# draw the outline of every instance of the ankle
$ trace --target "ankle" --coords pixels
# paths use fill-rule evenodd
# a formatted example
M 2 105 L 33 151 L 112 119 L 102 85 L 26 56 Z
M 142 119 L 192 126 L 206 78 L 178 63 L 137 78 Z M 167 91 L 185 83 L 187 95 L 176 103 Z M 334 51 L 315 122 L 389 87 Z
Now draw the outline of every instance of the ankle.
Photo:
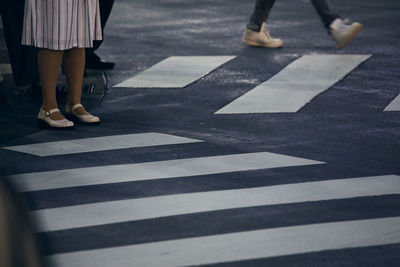
M 53 109 L 58 109 L 58 106 L 54 104 L 47 104 L 47 105 L 43 103 L 42 105 L 42 109 L 46 111 L 49 111 Z
M 79 101 L 77 102 L 68 101 L 67 104 L 70 108 L 72 108 L 76 105 L 81 104 Z

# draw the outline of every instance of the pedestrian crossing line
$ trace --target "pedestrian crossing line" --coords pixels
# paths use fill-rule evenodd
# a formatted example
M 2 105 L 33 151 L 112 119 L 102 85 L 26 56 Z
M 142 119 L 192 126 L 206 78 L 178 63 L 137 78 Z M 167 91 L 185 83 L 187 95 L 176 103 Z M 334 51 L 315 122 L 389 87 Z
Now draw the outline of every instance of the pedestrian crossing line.
M 115 87 L 146 88 L 182 88 L 192 83 L 206 75 L 223 64 L 235 58 L 237 56 L 173 56 L 167 58 L 139 74 L 114 86 Z
M 297 112 L 305 105 L 311 101 L 314 97 L 326 90 L 343 78 L 360 64 L 373 55 L 306 55 L 294 61 L 273 77 L 253 89 L 216 112 L 214 114 L 231 114 L 262 113 Z
M 51 156 L 100 151 L 142 147 L 166 145 L 182 144 L 191 143 L 202 142 L 204 141 L 182 137 L 159 133 L 151 132 L 149 133 L 129 134 L 98 137 L 78 139 L 63 141 L 42 143 L 14 146 L 2 147 L 5 149 L 30 154 L 40 156 Z
M 354 178 L 290 184 L 263 187 L 191 193 L 123 200 L 55 208 L 33 211 L 31 215 L 39 221 L 39 231 L 44 232 L 86 227 L 123 222 L 197 213 L 239 208 L 318 201 L 354 198 L 359 197 L 400 194 L 400 176 L 394 175 L 381 176 Z
M 324 251 L 342 249 L 367 247 L 394 244 L 400 243 L 400 217 L 390 217 L 386 218 L 369 219 L 294 226 L 243 232 L 192 238 L 174 240 L 118 247 L 66 253 L 49 256 L 47 259 L 51 266 L 96 266 L 101 267 L 116 266 L 186 266 L 239 261 Z
M 386 111 L 400 111 L 400 94 L 383 110 Z
M 323 162 L 266 152 L 258 152 L 254 153 L 234 154 L 219 156 L 214 156 L 194 158 L 170 160 L 140 163 L 103 166 L 72 169 L 43 172 L 16 174 L 9 177 L 21 192 L 82 186 L 138 181 L 184 177 L 254 170 L 308 165 L 321 164 L 325 164 Z

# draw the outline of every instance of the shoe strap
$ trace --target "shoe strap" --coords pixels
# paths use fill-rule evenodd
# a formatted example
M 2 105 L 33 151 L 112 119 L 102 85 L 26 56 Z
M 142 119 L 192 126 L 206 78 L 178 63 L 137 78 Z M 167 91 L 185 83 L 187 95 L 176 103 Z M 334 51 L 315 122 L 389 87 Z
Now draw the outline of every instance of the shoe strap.
M 61 111 L 57 108 L 53 108 L 55 109 L 52 109 L 48 111 L 43 110 L 45 114 L 46 117 L 48 117 L 52 114 L 58 112 L 59 112 Z
M 71 111 L 73 111 L 80 107 L 82 107 L 84 106 L 80 103 L 78 103 L 76 104 L 71 107 Z

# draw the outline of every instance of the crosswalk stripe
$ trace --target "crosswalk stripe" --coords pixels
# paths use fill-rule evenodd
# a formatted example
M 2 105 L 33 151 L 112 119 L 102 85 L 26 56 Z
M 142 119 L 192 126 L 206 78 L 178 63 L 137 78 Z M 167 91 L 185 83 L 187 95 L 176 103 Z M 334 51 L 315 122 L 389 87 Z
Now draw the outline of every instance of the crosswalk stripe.
M 157 218 L 162 217 L 239 208 L 271 205 L 350 198 L 381 195 L 400 194 L 400 176 L 395 175 L 368 177 L 322 181 L 280 185 L 246 189 L 239 189 L 183 194 L 114 201 L 32 211 L 32 215 L 39 220 L 40 231 L 52 231 L 130 221 Z
M 203 142 L 199 140 L 193 139 L 159 133 L 142 133 L 138 134 L 117 135 L 89 138 L 78 139 L 63 141 L 42 143 L 14 146 L 3 147 L 3 149 L 11 150 L 34 155 L 41 156 L 48 156 L 72 154 L 77 153 L 92 152 L 110 150 L 130 148 L 134 148 L 152 146 L 167 145 Z
M 386 111 L 400 111 L 400 94 L 383 110 Z
M 172 56 L 174 57 L 169 57 L 139 74 L 129 79 L 114 86 L 115 87 L 146 88 L 182 88 L 196 81 L 221 65 L 235 58 L 237 56 Z
M 51 266 L 100 266 L 187 266 L 237 261 L 322 251 L 339 249 L 367 247 L 400 243 L 400 217 L 390 217 L 388 218 L 370 219 L 294 226 L 210 236 L 174 240 L 127 246 L 57 254 L 47 258 Z
M 266 152 L 259 152 L 255 153 L 234 154 L 228 155 L 171 160 L 152 162 L 93 167 L 61 170 L 44 172 L 17 174 L 8 177 L 14 182 L 21 192 L 82 186 L 126 182 L 184 177 L 242 171 L 307 165 L 323 164 L 323 162 L 316 161 L 295 157 Z
M 232 102 L 215 113 L 216 114 L 258 113 L 296 112 L 299 110 L 316 96 L 330 87 L 342 79 L 356 67 L 372 55 L 306 55 L 294 61 L 273 77 Z

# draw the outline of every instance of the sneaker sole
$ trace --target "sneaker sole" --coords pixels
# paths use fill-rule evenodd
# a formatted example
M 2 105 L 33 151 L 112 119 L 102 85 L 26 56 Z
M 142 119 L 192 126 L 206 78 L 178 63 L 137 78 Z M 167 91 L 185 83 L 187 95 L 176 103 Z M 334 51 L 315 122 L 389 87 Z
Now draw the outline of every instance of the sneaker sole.
M 353 29 L 346 40 L 344 42 L 337 44 L 337 48 L 340 49 L 341 49 L 347 46 L 358 34 L 361 30 L 362 28 L 362 24 L 357 23 L 359 24 L 354 25 Z
M 283 43 L 279 45 L 271 46 L 262 45 L 262 44 L 255 42 L 242 39 L 244 40 L 242 40 L 243 42 L 244 43 L 249 46 L 258 47 L 274 48 L 279 48 L 283 46 Z

